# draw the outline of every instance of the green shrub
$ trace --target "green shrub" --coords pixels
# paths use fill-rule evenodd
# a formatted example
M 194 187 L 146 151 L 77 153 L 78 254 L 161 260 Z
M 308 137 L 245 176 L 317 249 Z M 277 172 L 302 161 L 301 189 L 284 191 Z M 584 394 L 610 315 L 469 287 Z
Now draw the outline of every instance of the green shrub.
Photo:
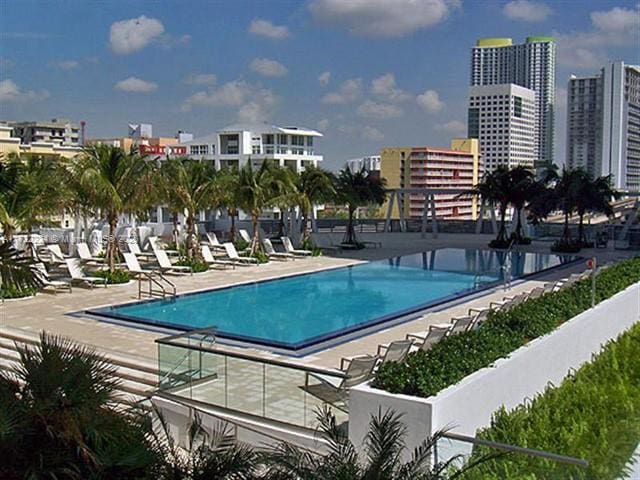
M 590 466 L 585 469 L 518 454 L 513 454 L 491 460 L 462 476 L 467 480 L 494 480 L 511 478 L 552 479 L 586 479 L 611 480 L 623 477 L 623 470 L 640 439 L 640 324 L 636 325 L 609 344 L 593 361 L 565 379 L 559 387 L 550 387 L 532 401 L 509 412 L 502 408 L 495 413 L 490 427 L 477 433 L 479 438 L 586 459 Z M 479 457 L 488 452 L 481 447 L 474 451 L 474 456 Z
M 28 287 L 22 289 L 18 289 L 12 286 L 7 286 L 5 285 L 0 288 L 0 299 L 12 299 L 23 298 L 28 297 L 34 295 L 37 291 L 37 289 Z
M 244 240 L 240 238 L 236 238 L 233 243 L 237 251 L 242 251 L 247 250 L 250 246 L 250 244 Z
M 320 247 L 316 246 L 314 242 L 309 238 L 302 242 L 301 249 L 305 250 L 309 250 L 312 252 L 312 256 L 321 256 L 322 254 L 322 250 Z
M 256 250 L 252 255 L 252 257 L 257 259 L 260 264 L 268 263 L 269 259 L 268 255 L 261 250 Z
M 108 284 L 123 284 L 129 282 L 131 278 L 130 272 L 122 269 L 115 269 L 112 273 L 108 270 L 99 270 L 95 272 L 95 276 L 102 278 L 106 278 Z
M 193 273 L 200 273 L 208 270 L 209 268 L 207 263 L 197 258 L 189 258 L 185 256 L 181 256 L 176 264 L 176 265 L 181 266 L 187 266 L 191 267 Z
M 561 291 L 547 294 L 540 298 L 529 300 L 506 312 L 495 312 L 477 329 L 444 338 L 427 351 L 418 351 L 409 355 L 403 363 L 388 362 L 382 365 L 374 379 L 373 386 L 391 392 L 423 397 L 429 397 L 458 382 L 475 371 L 488 366 L 535 338 L 551 332 L 561 324 L 591 307 L 591 282 L 589 278 Z M 596 302 L 600 302 L 640 280 L 640 256 L 602 271 L 597 278 Z

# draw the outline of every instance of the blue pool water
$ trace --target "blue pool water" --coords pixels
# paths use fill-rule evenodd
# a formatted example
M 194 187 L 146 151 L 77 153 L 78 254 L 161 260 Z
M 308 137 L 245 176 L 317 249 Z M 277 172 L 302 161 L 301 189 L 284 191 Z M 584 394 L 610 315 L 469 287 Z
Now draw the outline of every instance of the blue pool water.
M 501 282 L 500 267 L 504 261 L 505 253 L 485 250 L 467 249 L 441 249 L 427 252 L 314 273 L 183 295 L 171 300 L 155 300 L 111 307 L 92 312 L 99 315 L 185 330 L 216 327 L 218 337 L 244 341 L 274 347 L 296 350 L 417 311 Z M 517 278 L 573 261 L 575 257 L 517 252 L 511 252 L 512 278 Z

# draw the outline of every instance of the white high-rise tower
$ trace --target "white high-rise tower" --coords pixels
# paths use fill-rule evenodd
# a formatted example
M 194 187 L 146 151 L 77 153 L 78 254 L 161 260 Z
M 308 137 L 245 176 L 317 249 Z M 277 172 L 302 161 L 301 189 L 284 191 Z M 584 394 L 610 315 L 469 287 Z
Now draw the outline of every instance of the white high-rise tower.
M 515 84 L 534 91 L 536 96 L 536 134 L 535 157 L 538 162 L 553 161 L 555 84 L 555 66 L 556 50 L 554 38 L 545 36 L 529 36 L 523 44 L 513 44 L 511 38 L 487 38 L 478 40 L 476 46 L 472 48 L 471 59 L 471 86 L 481 86 L 503 84 Z

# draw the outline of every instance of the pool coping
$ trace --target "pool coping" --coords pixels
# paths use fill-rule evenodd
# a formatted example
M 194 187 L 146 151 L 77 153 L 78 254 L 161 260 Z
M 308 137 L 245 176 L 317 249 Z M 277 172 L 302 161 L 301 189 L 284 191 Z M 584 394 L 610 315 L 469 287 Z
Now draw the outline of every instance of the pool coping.
M 74 316 L 89 316 L 101 321 L 166 333 L 186 333 L 204 328 L 211 328 L 216 331 L 215 336 L 223 343 L 234 346 L 266 349 L 274 353 L 300 357 L 368 335 L 380 330 L 416 319 L 427 311 L 446 304 L 478 296 L 501 285 L 504 281 L 498 280 L 486 283 L 479 288 L 470 288 L 421 304 L 372 319 L 366 322 L 312 337 L 300 342 L 290 343 L 268 340 L 249 336 L 217 331 L 215 326 L 192 328 L 185 328 L 175 324 L 160 321 L 151 323 L 137 317 L 114 313 L 113 309 L 129 305 L 140 305 L 152 302 L 163 302 L 172 303 L 178 298 L 204 293 L 225 290 L 237 287 L 265 283 L 342 269 L 351 269 L 356 266 L 376 262 L 382 262 L 399 257 L 395 256 L 369 262 L 361 261 L 348 265 L 339 265 L 323 269 L 265 278 L 209 288 L 193 290 L 179 294 L 170 299 L 152 298 L 96 307 L 68 314 Z M 513 282 L 518 283 L 553 270 L 568 267 L 584 259 L 580 256 L 571 255 L 574 259 L 515 278 Z M 449 248 L 444 247 L 414 253 L 413 255 Z M 550 253 L 548 255 L 562 256 L 562 254 Z M 493 251 L 489 249 L 477 249 L 483 251 Z

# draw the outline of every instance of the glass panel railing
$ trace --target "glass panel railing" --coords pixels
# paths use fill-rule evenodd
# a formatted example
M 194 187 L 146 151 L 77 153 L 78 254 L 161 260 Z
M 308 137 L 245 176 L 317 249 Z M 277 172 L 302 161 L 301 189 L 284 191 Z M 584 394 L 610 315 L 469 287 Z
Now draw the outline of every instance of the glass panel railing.
M 339 423 L 348 422 L 346 391 L 341 385 L 346 375 L 341 371 L 310 366 L 290 360 L 252 354 L 218 346 L 213 340 L 212 332 L 197 331 L 156 340 L 158 347 L 159 380 L 160 390 L 177 397 L 198 402 L 203 405 L 210 405 L 311 429 L 317 428 L 316 412 L 325 405 L 332 409 Z
M 442 464 L 449 463 L 451 469 L 461 469 L 466 472 L 460 477 L 464 480 L 477 480 L 511 478 L 525 478 L 572 479 L 595 478 L 590 475 L 588 462 L 581 459 L 536 449 L 527 448 L 456 434 L 450 432 L 438 439 L 434 453 L 434 462 Z

